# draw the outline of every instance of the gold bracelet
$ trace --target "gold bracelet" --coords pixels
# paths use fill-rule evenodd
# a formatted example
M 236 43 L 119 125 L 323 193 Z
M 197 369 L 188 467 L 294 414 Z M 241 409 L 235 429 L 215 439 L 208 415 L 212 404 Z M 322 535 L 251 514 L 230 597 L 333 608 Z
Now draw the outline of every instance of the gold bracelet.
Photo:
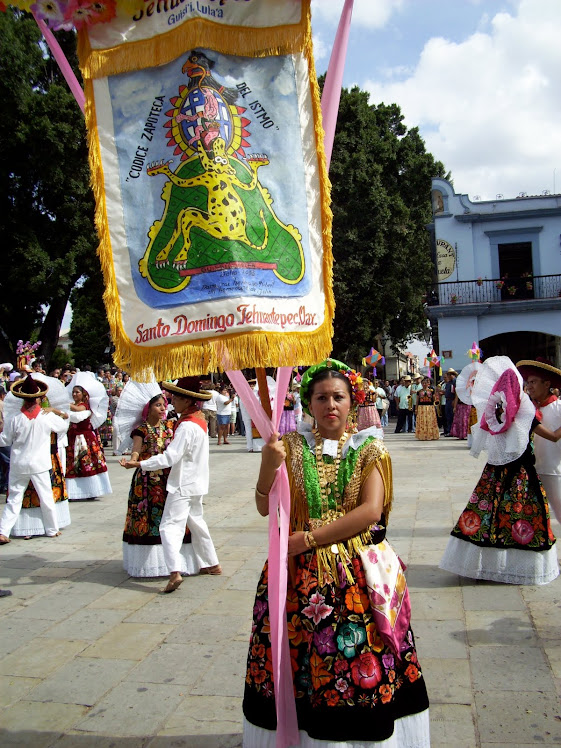
M 256 498 L 261 499 L 268 499 L 269 495 L 267 492 L 267 494 L 260 492 L 256 485 L 255 490 L 255 492 Z
M 306 531 L 304 534 L 304 539 L 306 544 L 308 548 L 313 549 L 318 547 L 317 541 L 315 539 L 312 531 Z

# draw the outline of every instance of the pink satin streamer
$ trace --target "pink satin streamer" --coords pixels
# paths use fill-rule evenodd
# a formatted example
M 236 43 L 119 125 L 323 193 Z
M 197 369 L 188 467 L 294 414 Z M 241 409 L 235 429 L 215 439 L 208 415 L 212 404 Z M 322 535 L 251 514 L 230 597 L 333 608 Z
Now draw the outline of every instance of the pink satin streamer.
M 329 63 L 321 101 L 323 125 L 324 129 L 324 144 L 327 168 L 329 168 L 332 152 L 340 99 L 341 91 L 353 5 L 353 0 L 345 0 L 334 43 Z
M 49 27 L 43 20 L 39 18 L 33 13 L 34 18 L 42 33 L 68 85 L 83 113 L 85 112 L 85 96 L 83 90 L 70 65 L 65 55 Z
M 269 611 L 277 721 L 276 742 L 277 748 L 300 745 L 291 669 L 286 614 L 287 567 L 287 552 L 290 512 L 290 495 L 287 471 L 284 463 L 279 469 L 269 496 Z M 260 402 L 240 371 L 228 371 L 227 374 L 263 439 L 267 442 L 278 427 L 284 404 L 284 396 L 288 389 L 292 367 L 278 368 L 276 395 L 273 407 L 272 419 L 268 418 Z

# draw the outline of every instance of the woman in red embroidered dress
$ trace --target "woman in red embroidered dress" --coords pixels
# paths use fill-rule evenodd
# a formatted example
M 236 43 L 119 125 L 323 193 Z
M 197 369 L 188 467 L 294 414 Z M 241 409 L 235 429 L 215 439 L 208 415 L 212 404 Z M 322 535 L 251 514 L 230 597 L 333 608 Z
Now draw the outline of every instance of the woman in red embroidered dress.
M 72 394 L 74 402 L 70 405 L 70 425 L 68 433 L 67 462 L 66 481 L 69 500 L 92 499 L 103 495 L 112 493 L 103 448 L 99 434 L 92 424 L 92 411 L 90 407 L 90 392 L 77 383 L 72 388 Z M 92 375 L 92 383 L 87 382 L 91 388 L 94 384 L 94 379 Z

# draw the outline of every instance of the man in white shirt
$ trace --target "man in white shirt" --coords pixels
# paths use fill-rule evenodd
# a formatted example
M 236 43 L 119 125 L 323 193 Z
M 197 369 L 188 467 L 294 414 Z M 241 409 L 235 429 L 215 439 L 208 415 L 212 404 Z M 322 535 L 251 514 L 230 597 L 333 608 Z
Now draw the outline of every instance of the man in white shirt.
M 524 360 L 517 363 L 518 368 L 527 385 L 527 392 L 536 406 L 537 416 L 541 418 L 541 424 L 553 432 L 561 426 L 561 400 L 550 392 L 552 388 L 561 388 L 561 370 L 554 367 L 548 362 L 537 360 Z M 557 521 L 561 523 L 561 441 L 556 443 L 534 434 L 535 468 L 545 489 L 548 501 Z
M 217 404 L 218 394 L 211 382 L 203 384 L 207 387 L 207 391 L 211 396 L 202 404 L 202 412 L 208 426 L 208 433 L 211 438 L 215 438 L 217 435 Z
M 208 493 L 209 481 L 209 447 L 206 421 L 199 410 L 197 402 L 210 400 L 211 393 L 200 389 L 199 378 L 191 376 L 178 379 L 176 383 L 163 382 L 161 387 L 172 394 L 172 403 L 179 417 L 174 427 L 174 437 L 164 452 L 142 461 L 130 461 L 123 464 L 127 468 L 137 468 L 150 471 L 171 467 L 167 482 L 167 496 L 159 528 L 164 558 L 170 574 L 169 582 L 163 592 L 170 593 L 177 589 L 182 582 L 180 554 L 187 523 L 190 530 L 195 561 L 201 574 L 221 574 L 221 569 L 207 525 L 203 517 L 203 497 Z
M 222 441 L 226 444 L 230 444 L 227 438 L 229 431 L 230 420 L 232 404 L 234 397 L 229 391 L 228 387 L 226 385 L 222 385 L 219 392 L 216 395 L 216 413 L 218 424 L 218 440 L 217 444 L 221 445 Z
M 45 532 L 48 537 L 54 537 L 60 535 L 58 526 L 50 476 L 51 464 L 51 432 L 62 433 L 68 428 L 63 419 L 69 418 L 66 413 L 49 408 L 41 409 L 41 401 L 48 391 L 48 386 L 28 376 L 24 379 L 16 382 L 9 388 L 15 396 L 23 400 L 21 412 L 6 421 L 0 437 L 0 446 L 11 446 L 9 478 L 9 496 L 0 523 L 0 544 L 10 543 L 9 535 L 20 513 L 26 488 L 31 480 L 39 497 Z

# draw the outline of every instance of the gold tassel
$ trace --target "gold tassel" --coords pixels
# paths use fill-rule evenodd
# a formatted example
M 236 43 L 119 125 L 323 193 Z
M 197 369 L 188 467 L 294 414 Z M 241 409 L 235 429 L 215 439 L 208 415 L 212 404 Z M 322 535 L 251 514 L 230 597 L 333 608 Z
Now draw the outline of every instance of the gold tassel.
M 307 42 L 309 22 L 309 0 L 303 0 L 300 23 L 262 28 L 225 25 L 199 18 L 195 18 L 171 30 L 148 39 L 139 40 L 104 49 L 92 49 L 86 29 L 79 31 L 78 51 L 83 78 L 98 78 L 169 63 L 194 48 L 202 47 L 214 50 L 222 54 L 241 55 L 251 57 L 279 56 L 296 53 L 302 50 Z

